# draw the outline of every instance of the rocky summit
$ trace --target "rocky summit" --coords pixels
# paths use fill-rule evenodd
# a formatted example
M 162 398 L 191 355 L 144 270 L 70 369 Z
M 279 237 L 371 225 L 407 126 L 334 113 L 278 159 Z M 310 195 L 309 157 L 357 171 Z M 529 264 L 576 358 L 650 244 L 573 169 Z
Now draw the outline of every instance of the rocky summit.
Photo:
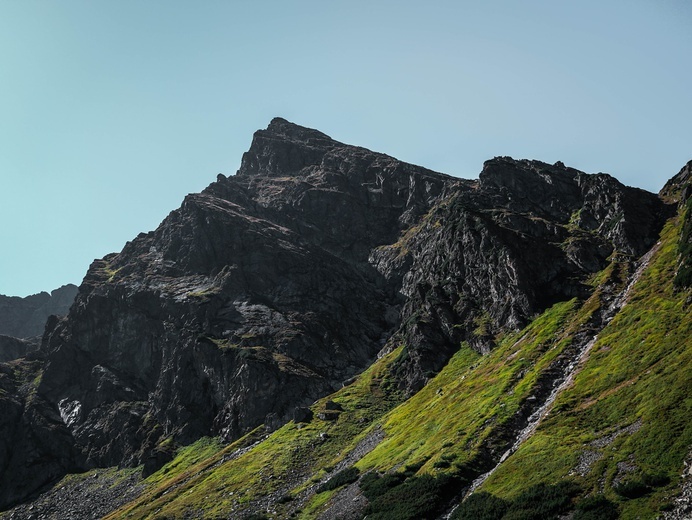
M 667 391 L 690 382 L 690 342 L 686 275 L 690 254 L 689 164 L 659 195 L 623 185 L 608 174 L 587 174 L 564 165 L 497 157 L 485 163 L 477 181 L 455 178 L 332 139 L 324 134 L 277 118 L 256 134 L 235 176 L 220 176 L 201 193 L 189 195 L 154 231 L 136 236 L 122 251 L 92 262 L 67 316 L 49 318 L 39 349 L 0 366 L 0 501 L 7 518 L 87 518 L 103 516 L 139 518 L 480 518 L 484 507 L 509 516 L 528 503 L 561 502 L 536 513 L 506 518 L 554 518 L 570 512 L 575 518 L 618 518 L 634 499 L 641 511 L 683 510 L 674 501 L 689 480 L 679 477 L 692 443 L 689 420 L 677 395 L 670 396 L 670 414 L 647 415 L 650 388 L 676 381 Z M 538 448 L 549 424 L 574 432 L 552 446 L 569 441 L 563 465 L 542 476 L 520 477 L 526 448 Z M 659 315 L 656 346 L 643 353 L 625 352 L 627 342 L 617 336 L 626 319 L 632 337 L 639 337 L 653 307 L 671 300 L 670 320 Z M 677 416 L 678 442 L 664 465 L 655 469 L 648 460 L 661 449 L 642 437 L 662 428 Z M 625 412 L 616 407 L 575 422 L 630 385 L 640 400 Z M 617 437 L 634 439 L 612 464 L 605 455 Z M 96 505 L 78 510 L 60 498 L 62 492 Z M 609 366 L 605 360 L 611 351 L 626 358 Z M 108 488 L 124 491 L 109 507 Z M 0 338 L 21 352 L 18 340 Z M 93 486 L 79 483 L 92 474 Z

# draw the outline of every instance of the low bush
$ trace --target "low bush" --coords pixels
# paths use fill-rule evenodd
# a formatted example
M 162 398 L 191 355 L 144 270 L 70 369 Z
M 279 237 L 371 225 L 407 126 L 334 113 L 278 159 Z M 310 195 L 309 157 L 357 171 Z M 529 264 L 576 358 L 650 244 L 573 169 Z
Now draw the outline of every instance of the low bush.
M 613 488 L 616 493 L 622 497 L 628 499 L 632 499 L 639 498 L 648 494 L 652 489 L 641 480 L 637 479 L 632 479 L 614 486 Z
M 391 489 L 401 484 L 405 479 L 405 475 L 401 473 L 388 474 L 381 476 L 373 472 L 364 475 L 359 484 L 360 488 L 367 499 L 371 502 L 388 492 Z
M 385 491 L 371 501 L 366 512 L 368 520 L 414 520 L 433 517 L 442 511 L 444 507 L 460 490 L 459 481 L 447 475 L 442 475 L 434 477 L 430 475 L 423 475 L 418 477 L 411 477 Z
M 508 520 L 531 519 L 535 518 L 548 519 L 553 518 L 572 509 L 572 498 L 576 496 L 580 490 L 576 484 L 570 481 L 564 481 L 554 485 L 550 485 L 543 483 L 533 486 L 519 495 L 513 501 L 504 519 Z
M 487 492 L 479 492 L 471 495 L 457 508 L 451 517 L 451 520 L 501 520 L 508 509 L 510 503 Z
M 335 489 L 344 485 L 352 483 L 358 480 L 360 471 L 355 467 L 351 467 L 337 473 L 324 483 L 317 488 L 317 493 L 321 493 L 327 491 Z
M 428 459 L 427 458 L 415 463 L 406 465 L 404 468 L 403 474 L 407 477 L 409 477 L 415 475 L 418 471 L 425 463 Z
M 667 485 L 670 483 L 670 479 L 668 475 L 661 473 L 652 474 L 644 473 L 642 476 L 642 481 L 646 486 L 655 487 L 662 487 Z
M 602 495 L 596 495 L 585 498 L 578 503 L 572 520 L 617 520 L 619 517 L 619 511 L 617 505 L 607 499 Z

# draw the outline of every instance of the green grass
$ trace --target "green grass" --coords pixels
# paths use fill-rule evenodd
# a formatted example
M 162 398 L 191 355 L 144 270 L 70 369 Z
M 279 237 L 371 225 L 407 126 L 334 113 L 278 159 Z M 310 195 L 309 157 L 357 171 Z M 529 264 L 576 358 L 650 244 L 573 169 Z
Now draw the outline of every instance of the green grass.
M 531 438 L 491 476 L 481 488 L 502 498 L 510 497 L 521 486 L 541 481 L 554 482 L 566 478 L 572 473 L 581 452 L 587 449 L 601 453 L 603 457 L 594 464 L 591 472 L 578 481 L 585 490 L 598 492 L 604 482 L 606 498 L 622 505 L 622 518 L 654 518 L 675 492 L 682 464 L 692 442 L 692 399 L 689 394 L 692 383 L 692 321 L 685 303 L 686 295 L 675 291 L 672 283 L 676 261 L 678 228 L 670 223 L 663 232 L 661 248 L 633 290 L 628 304 L 601 333 L 588 361 L 571 386 L 557 400 L 553 410 Z M 636 499 L 624 499 L 612 489 L 619 462 L 629 462 L 638 466 L 631 478 L 637 478 L 646 473 L 663 475 L 671 481 Z M 619 434 L 608 447 L 597 448 L 589 444 L 638 421 L 643 425 L 637 432 Z
M 221 451 L 223 445 L 218 438 L 213 438 L 205 437 L 190 445 L 182 448 L 176 453 L 176 457 L 170 462 L 165 465 L 159 470 L 151 475 L 146 479 L 147 483 L 155 485 L 178 476 L 186 470 L 206 460 Z

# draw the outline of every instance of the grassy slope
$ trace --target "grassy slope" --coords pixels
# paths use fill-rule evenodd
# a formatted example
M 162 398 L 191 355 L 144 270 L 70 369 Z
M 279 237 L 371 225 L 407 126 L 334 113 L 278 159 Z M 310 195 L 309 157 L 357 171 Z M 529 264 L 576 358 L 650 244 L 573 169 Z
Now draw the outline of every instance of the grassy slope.
M 692 396 L 692 321 L 685 303 L 688 293 L 674 291 L 672 283 L 676 263 L 678 228 L 670 223 L 663 232 L 661 248 L 633 290 L 628 304 L 601 333 L 588 361 L 571 386 L 559 397 L 552 412 L 535 433 L 481 488 L 504 498 L 515 496 L 518 490 L 530 483 L 551 482 L 568 477 L 573 478 L 588 492 L 605 492 L 607 497 L 621 503 L 622 518 L 653 518 L 675 492 L 683 462 L 692 444 Z M 622 499 L 613 490 L 613 479 L 625 481 L 638 479 L 642 472 L 664 475 L 671 479 L 670 485 L 657 488 L 646 496 L 635 500 Z M 572 472 L 586 449 L 601 458 L 593 464 L 591 471 L 582 477 Z M 638 425 L 642 426 L 634 433 L 620 432 L 609 446 L 602 447 L 598 441 L 631 425 Z M 631 472 L 618 472 L 618 464 L 630 468 Z
M 432 470 L 436 462 L 444 457 L 447 461 L 464 462 L 473 456 L 476 448 L 496 423 L 500 423 L 515 412 L 520 401 L 531 392 L 531 386 L 541 369 L 563 349 L 569 340 L 565 333 L 567 324 L 575 315 L 575 300 L 558 304 L 537 319 L 525 330 L 504 339 L 496 350 L 484 358 L 464 344 L 445 368 L 420 392 L 388 414 L 384 422 L 387 438 L 358 464 L 363 469 L 387 470 L 402 464 L 417 465 L 424 462 L 421 472 Z
M 572 335 L 599 304 L 597 293 L 581 306 L 576 300 L 559 303 L 534 320 L 524 331 L 505 337 L 490 355 L 482 357 L 464 345 L 437 377 L 412 398 L 396 407 L 398 398 L 388 378 L 388 368 L 401 349 L 380 360 L 351 385 L 329 397 L 345 408 L 337 421 L 323 421 L 316 417 L 307 425 L 288 424 L 239 457 L 224 462 L 234 451 L 263 437 L 259 431 L 225 448 L 206 440 L 182 450 L 174 461 L 149 478 L 150 488 L 136 501 L 114 513 L 111 518 L 151 518 L 180 517 L 187 511 L 203 511 L 206 517 L 238 515 L 265 494 L 291 497 L 325 479 L 335 465 L 367 434 L 380 424 L 386 433 L 385 440 L 355 465 L 363 472 L 395 470 L 404 465 L 421 465 L 418 474 L 454 473 L 476 454 L 476 449 L 495 425 L 502 424 L 532 392 L 532 387 L 541 371 L 570 343 Z M 531 485 L 568 478 L 577 482 L 585 494 L 598 491 L 619 504 L 625 518 L 652 518 L 676 490 L 683 459 L 692 443 L 692 430 L 690 426 L 692 354 L 691 322 L 684 304 L 687 294 L 672 291 L 679 228 L 670 223 L 664 231 L 662 246 L 631 295 L 630 302 L 602 333 L 587 363 L 535 434 L 489 478 L 480 489 L 510 500 Z M 613 480 L 636 479 L 641 472 L 667 475 L 672 481 L 641 498 L 626 500 L 613 492 Z M 302 508 L 299 518 L 315 518 L 335 493 L 331 491 L 315 494 Z M 587 450 L 602 456 L 584 477 L 574 473 L 582 453 Z M 589 444 L 642 421 L 639 431 L 617 434 L 610 445 L 595 447 Z M 283 519 L 292 505 L 276 505 L 271 516 Z M 618 462 L 637 469 L 618 476 Z M 617 273 L 620 266 L 616 264 L 600 280 Z M 313 407 L 316 413 L 323 408 L 326 398 Z
M 328 397 L 344 407 L 337 420 L 321 420 L 316 415 L 310 423 L 303 425 L 289 423 L 246 452 L 231 459 L 235 451 L 263 437 L 261 428 L 228 447 L 214 450 L 212 440 L 203 440 L 182 450 L 173 461 L 147 479 L 150 487 L 138 500 L 113 513 L 109 518 L 155 518 L 180 517 L 188 511 L 202 511 L 207 518 L 245 510 L 255 498 L 272 493 L 287 497 L 319 481 L 369 432 L 368 427 L 387 410 L 396 404 L 396 396 L 386 377 L 386 368 L 399 353 L 399 348 L 374 364 L 354 383 Z M 326 398 L 312 406 L 316 414 L 324 409 Z M 278 505 L 277 516 L 282 517 L 285 507 Z M 202 450 L 211 449 L 214 453 L 203 457 Z

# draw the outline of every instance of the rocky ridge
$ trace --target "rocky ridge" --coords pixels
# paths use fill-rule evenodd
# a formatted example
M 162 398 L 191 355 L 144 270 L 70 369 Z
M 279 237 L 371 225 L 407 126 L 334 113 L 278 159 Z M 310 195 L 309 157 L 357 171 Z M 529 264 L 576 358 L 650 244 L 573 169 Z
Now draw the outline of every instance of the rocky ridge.
M 30 352 L 38 349 L 38 343 L 34 341 L 12 337 L 10 336 L 0 335 L 0 363 L 6 362 L 24 357 Z
M 605 268 L 612 254 L 636 260 L 655 242 L 662 224 L 671 211 L 654 194 L 624 186 L 608 174 L 588 175 L 558 163 L 552 166 L 538 161 L 518 161 L 502 156 L 486 162 L 474 190 L 460 190 L 436 206 L 416 228 L 395 244 L 381 247 L 373 252 L 371 260 L 387 278 L 394 281 L 407 298 L 402 314 L 401 341 L 407 345 L 408 358 L 401 365 L 405 385 L 411 392 L 425 384 L 427 374 L 437 372 L 464 340 L 480 352 L 487 353 L 493 348 L 495 335 L 504 330 L 516 330 L 532 316 L 556 302 L 588 295 L 592 289 L 586 284 L 588 276 Z
M 2 477 L 0 508 L 20 500 L 68 470 L 143 464 L 147 475 L 171 458 L 176 447 L 206 435 L 220 435 L 230 442 L 263 423 L 271 430 L 292 419 L 296 410 L 341 387 L 343 381 L 362 371 L 381 353 L 406 345 L 392 370 L 400 388 L 409 395 L 422 387 L 465 342 L 483 354 L 492 351 L 498 332 L 517 330 L 552 303 L 589 294 L 588 278 L 605 268 L 613 254 L 635 260 L 651 247 L 671 209 L 654 194 L 624 186 L 607 174 L 589 175 L 561 165 L 499 157 L 486 162 L 477 182 L 457 179 L 333 140 L 324 134 L 277 118 L 256 134 L 236 176 L 219 178 L 200 194 L 191 195 L 152 232 L 139 235 L 119 252 L 92 263 L 67 318 L 50 320 L 39 352 L 27 361 L 24 373 L 5 372 L 6 395 L 19 395 L 18 400 L 0 396 L 0 405 L 13 411 L 0 419 L 2 429 L 15 420 L 22 426 L 0 441 Z M 9 455 L 21 437 L 30 446 Z M 43 428 L 41 443 L 31 432 Z M 33 466 L 31 476 L 17 470 Z
M 66 315 L 77 293 L 77 286 L 70 283 L 48 293 L 43 292 L 25 297 L 5 296 L 0 294 L 0 335 L 26 339 L 39 337 L 43 334 L 46 321 L 50 315 Z

